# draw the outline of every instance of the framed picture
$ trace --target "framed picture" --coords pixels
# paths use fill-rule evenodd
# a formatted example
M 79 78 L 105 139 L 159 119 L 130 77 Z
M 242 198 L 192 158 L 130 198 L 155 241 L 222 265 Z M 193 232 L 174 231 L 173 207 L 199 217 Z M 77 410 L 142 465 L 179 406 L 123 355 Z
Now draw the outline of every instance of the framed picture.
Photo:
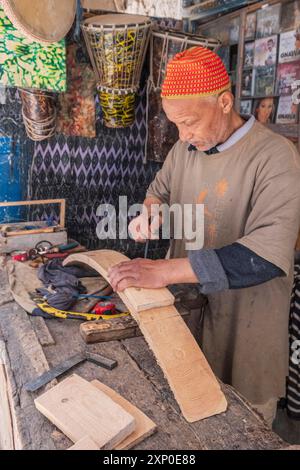
M 300 24 L 300 0 L 297 0 L 284 4 L 284 8 L 282 8 L 281 19 L 280 31 L 286 31 L 296 29 Z
M 252 111 L 252 101 L 251 99 L 249 100 L 241 100 L 240 105 L 240 114 L 244 116 L 250 116 Z
M 279 64 L 277 70 L 277 93 L 280 95 L 292 95 L 294 90 L 293 85 L 295 81 L 300 79 L 300 61 L 294 61 L 296 62 L 291 62 Z
M 280 96 L 279 100 L 276 118 L 276 123 L 281 124 L 290 124 L 297 123 L 298 121 L 298 105 L 294 104 L 292 100 L 292 96 Z
M 229 24 L 229 43 L 231 44 L 235 44 L 239 42 L 239 38 L 240 22 L 240 18 L 238 17 L 232 19 Z
M 263 124 L 273 123 L 275 121 L 277 100 L 273 97 L 263 97 L 265 98 L 257 99 L 255 100 L 253 106 L 253 114 L 258 121 Z
M 281 4 L 280 3 L 261 9 L 257 11 L 257 22 L 256 37 L 261 38 L 273 35 L 279 33 L 280 23 L 280 18 Z
M 255 37 L 256 29 L 256 12 L 252 13 L 249 13 L 246 18 L 245 36 L 245 40 L 252 39 L 256 38 Z
M 254 63 L 254 41 L 252 42 L 245 43 L 244 54 L 244 68 L 249 67 L 253 67 Z
M 275 74 L 275 66 L 266 66 L 264 67 L 259 67 L 255 69 L 253 74 L 254 90 L 254 95 L 258 97 L 262 96 L 263 97 L 270 96 L 274 96 Z
M 294 61 L 300 59 L 300 49 L 296 45 L 296 29 L 291 31 L 285 32 L 280 34 L 279 47 L 279 53 L 278 62 L 281 63 Z
M 228 46 L 221 46 L 217 51 L 218 56 L 220 57 L 225 67 L 228 72 L 230 69 L 230 47 Z
M 277 44 L 278 40 L 277 35 L 274 35 L 269 37 L 256 40 L 254 50 L 254 66 L 259 67 L 268 66 L 272 66 L 276 64 L 277 52 Z
M 251 96 L 252 94 L 252 69 L 248 69 L 250 70 L 244 70 L 242 73 L 242 78 L 241 95 L 244 96 Z

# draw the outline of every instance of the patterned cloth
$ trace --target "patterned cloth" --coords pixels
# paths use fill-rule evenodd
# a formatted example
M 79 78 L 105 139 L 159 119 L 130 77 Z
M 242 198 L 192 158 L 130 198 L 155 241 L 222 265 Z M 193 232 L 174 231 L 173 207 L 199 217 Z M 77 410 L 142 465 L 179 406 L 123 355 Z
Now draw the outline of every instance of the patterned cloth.
M 85 59 L 84 54 L 81 53 L 81 49 L 77 44 L 73 44 L 67 47 L 68 88 L 68 92 L 60 94 L 59 99 L 59 111 L 57 123 L 57 132 L 66 135 L 87 137 L 92 138 L 96 137 L 95 95 L 96 93 L 96 82 L 94 73 L 92 69 Z
M 38 42 L 31 41 L 15 28 L 11 22 L 6 16 L 2 8 L 0 6 L 0 84 L 8 86 L 14 86 L 28 88 L 35 88 L 54 91 L 61 92 L 66 90 L 66 56 L 65 41 L 63 40 L 58 43 L 43 45 Z
M 289 330 L 290 336 L 290 348 L 289 371 L 289 376 L 287 382 L 287 411 L 289 416 L 295 419 L 300 419 L 300 263 L 296 263 L 294 270 L 294 282 L 291 301 L 290 322 Z
M 172 60 L 168 63 L 167 68 L 166 76 L 162 86 L 162 91 L 161 96 L 165 98 L 191 97 L 202 96 L 206 96 L 220 93 L 230 88 L 230 80 L 225 67 L 219 56 L 214 52 L 201 46 L 196 46 L 175 55 Z

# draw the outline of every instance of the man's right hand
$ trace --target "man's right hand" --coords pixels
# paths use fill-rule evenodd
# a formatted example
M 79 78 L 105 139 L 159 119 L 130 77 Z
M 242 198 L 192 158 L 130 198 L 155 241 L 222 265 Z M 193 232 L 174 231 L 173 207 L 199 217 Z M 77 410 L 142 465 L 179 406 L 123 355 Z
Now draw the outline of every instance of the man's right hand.
M 148 239 L 153 240 L 159 238 L 159 228 L 162 222 L 162 218 L 159 212 L 152 214 L 146 206 L 144 206 L 142 214 L 135 218 L 129 223 L 128 230 L 131 237 L 137 242 L 145 243 Z M 151 215 L 149 217 L 149 211 Z

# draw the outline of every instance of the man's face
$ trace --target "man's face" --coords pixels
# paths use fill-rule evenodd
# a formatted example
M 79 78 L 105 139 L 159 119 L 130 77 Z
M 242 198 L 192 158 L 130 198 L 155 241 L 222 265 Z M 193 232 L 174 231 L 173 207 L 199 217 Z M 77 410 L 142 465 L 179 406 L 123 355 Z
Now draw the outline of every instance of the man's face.
M 271 41 L 268 41 L 267 46 L 268 44 L 268 50 L 271 52 L 273 48 L 274 44 L 273 40 L 269 40 Z
M 224 112 L 220 97 L 205 98 L 199 97 L 194 98 L 172 99 L 167 99 L 163 98 L 162 102 L 164 110 L 169 120 L 176 124 L 179 131 L 180 140 L 192 144 L 200 150 L 205 151 L 213 147 L 222 141 L 222 137 L 227 130 L 229 119 L 229 114 Z M 229 100 L 232 96 L 231 93 L 227 92 Z

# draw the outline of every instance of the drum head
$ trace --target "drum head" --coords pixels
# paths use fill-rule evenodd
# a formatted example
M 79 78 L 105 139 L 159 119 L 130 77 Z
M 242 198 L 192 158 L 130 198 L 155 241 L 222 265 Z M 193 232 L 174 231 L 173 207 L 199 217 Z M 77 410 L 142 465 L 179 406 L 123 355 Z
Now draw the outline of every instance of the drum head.
M 37 41 L 48 44 L 58 41 L 65 37 L 72 26 L 75 17 L 76 9 L 76 0 L 2 0 L 2 5 L 6 14 L 16 28 L 24 34 L 29 40 Z
M 140 24 L 141 25 L 146 24 L 150 24 L 151 22 L 150 18 L 140 15 L 118 14 L 109 14 L 105 15 L 93 16 L 82 23 L 87 26 L 89 25 L 93 25 L 96 27 L 101 25 L 102 26 L 109 28 Z

